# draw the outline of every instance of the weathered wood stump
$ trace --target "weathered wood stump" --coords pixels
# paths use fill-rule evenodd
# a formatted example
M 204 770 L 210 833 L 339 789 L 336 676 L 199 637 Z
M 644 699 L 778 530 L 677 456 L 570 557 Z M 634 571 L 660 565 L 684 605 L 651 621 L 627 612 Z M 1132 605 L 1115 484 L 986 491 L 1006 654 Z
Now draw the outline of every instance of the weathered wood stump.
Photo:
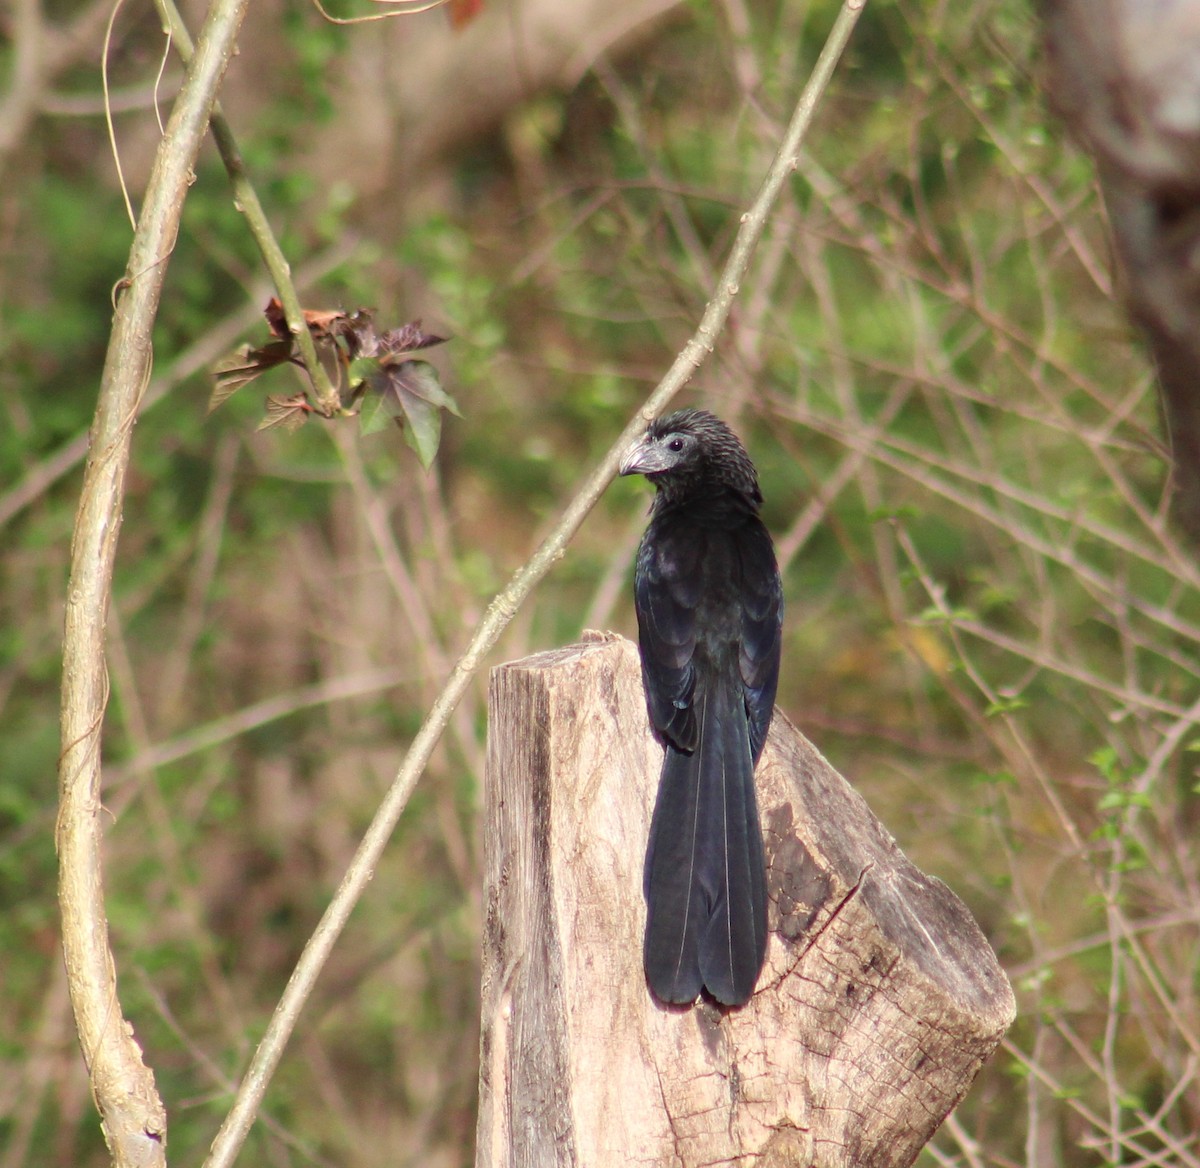
M 482 1038 L 477 1168 L 737 1163 L 855 1168 L 908 1165 L 966 1091 L 1014 1017 L 1014 997 L 991 949 L 965 906 L 945 885 L 915 869 L 862 800 L 793 726 L 777 712 L 757 778 L 767 858 L 771 938 L 759 987 L 746 1007 L 726 1013 L 707 1003 L 667 1009 L 650 997 L 641 971 L 643 858 L 662 754 L 649 729 L 635 645 L 619 637 L 595 635 L 583 644 L 499 666 L 491 676 L 485 815 L 485 901 Z

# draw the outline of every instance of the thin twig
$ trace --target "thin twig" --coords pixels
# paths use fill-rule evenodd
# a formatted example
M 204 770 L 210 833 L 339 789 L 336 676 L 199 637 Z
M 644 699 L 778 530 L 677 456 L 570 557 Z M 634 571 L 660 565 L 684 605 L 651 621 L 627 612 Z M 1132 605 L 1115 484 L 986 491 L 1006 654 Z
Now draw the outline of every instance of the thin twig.
M 412 678 L 408 671 L 397 667 L 364 670 L 330 678 L 256 702 L 237 711 L 186 731 L 137 753 L 127 761 L 110 767 L 107 774 L 106 791 L 117 792 L 141 771 L 165 766 L 217 746 L 277 720 L 294 715 L 298 712 L 358 697 L 374 695 L 410 682 Z M 111 809 L 115 818 L 120 818 L 121 805 L 117 802 Z
M 126 211 L 131 226 L 136 232 L 137 218 L 124 174 L 113 119 L 113 110 L 109 100 L 108 62 L 111 48 L 113 28 L 123 0 L 115 0 L 106 27 L 101 52 L 101 79 L 104 102 L 103 106 L 110 149 Z
M 324 20 L 334 25 L 349 26 L 423 13 L 444 5 L 449 0 L 372 0 L 386 7 L 387 11 L 355 17 L 345 18 L 336 17 L 329 13 L 319 0 L 311 1 Z
M 287 322 L 314 390 L 317 409 L 327 417 L 334 417 L 341 412 L 341 401 L 320 360 L 291 276 L 290 266 L 274 235 L 253 183 L 249 179 L 237 142 L 218 102 L 214 104 L 211 119 L 213 137 L 231 182 L 237 206 L 243 214 L 275 287 Z M 193 50 L 190 34 L 173 0 L 155 0 L 183 63 L 190 66 Z
M 653 392 L 579 489 L 547 538 L 487 609 L 470 642 L 425 719 L 325 913 L 302 953 L 252 1060 L 233 1105 L 212 1146 L 205 1168 L 229 1168 L 246 1136 L 304 1004 L 352 910 L 377 867 L 380 856 L 453 711 L 486 656 L 536 584 L 564 554 L 568 544 L 615 475 L 620 456 L 641 431 L 685 385 L 712 349 L 725 323 L 774 204 L 798 164 L 798 151 L 866 0 L 845 0 L 792 116 L 783 141 L 760 190 L 742 222 L 716 292 L 708 304 L 697 329 Z

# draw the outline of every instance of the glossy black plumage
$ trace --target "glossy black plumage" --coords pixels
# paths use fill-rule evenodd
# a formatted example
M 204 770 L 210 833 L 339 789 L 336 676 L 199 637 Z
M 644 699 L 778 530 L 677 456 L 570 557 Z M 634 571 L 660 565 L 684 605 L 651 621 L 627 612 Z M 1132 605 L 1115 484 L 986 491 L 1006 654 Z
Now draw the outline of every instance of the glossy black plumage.
M 648 915 L 643 957 L 647 981 L 654 994 L 665 1002 L 689 1003 L 704 989 L 722 1005 L 741 1005 L 751 996 L 764 960 L 767 926 L 764 861 L 753 774 L 772 716 L 779 667 L 782 597 L 773 544 L 758 515 L 761 500 L 755 468 L 738 439 L 724 423 L 706 411 L 687 409 L 656 420 L 622 462 L 621 474 L 643 473 L 657 488 L 650 521 L 638 552 L 634 586 L 643 677 L 651 722 L 666 748 L 646 858 L 645 885 Z

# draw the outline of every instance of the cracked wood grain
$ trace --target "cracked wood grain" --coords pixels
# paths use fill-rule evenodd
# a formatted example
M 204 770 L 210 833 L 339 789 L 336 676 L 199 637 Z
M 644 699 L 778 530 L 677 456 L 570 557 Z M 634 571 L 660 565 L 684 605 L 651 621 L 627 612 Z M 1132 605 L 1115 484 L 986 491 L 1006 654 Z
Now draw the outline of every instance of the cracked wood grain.
M 636 1163 L 680 1165 L 747 1162 L 827 1168 L 897 1168 L 910 1163 L 964 1093 L 1014 1017 L 1012 993 L 990 947 L 964 905 L 945 885 L 915 869 L 863 801 L 791 724 L 777 713 L 757 779 L 767 852 L 771 937 L 759 989 L 744 1009 L 725 1013 L 708 1004 L 668 1010 L 649 997 L 641 971 L 642 861 L 662 754 L 647 725 L 636 648 L 621 638 L 595 634 L 582 644 L 501 666 L 492 674 L 485 810 L 485 919 L 478 1168 Z

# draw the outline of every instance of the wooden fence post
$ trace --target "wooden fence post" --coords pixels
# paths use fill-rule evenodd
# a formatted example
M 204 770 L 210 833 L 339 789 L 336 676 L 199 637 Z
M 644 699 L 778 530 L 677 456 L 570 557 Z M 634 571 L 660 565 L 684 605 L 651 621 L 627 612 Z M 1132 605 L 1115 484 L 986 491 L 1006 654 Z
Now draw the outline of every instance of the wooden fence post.
M 967 907 L 943 884 L 915 869 L 856 793 L 787 720 L 777 713 L 757 777 L 767 855 L 771 937 L 759 987 L 746 1007 L 726 1013 L 706 1002 L 686 1009 L 665 1008 L 651 998 L 642 976 L 642 862 L 662 753 L 649 731 L 635 645 L 621 637 L 593 634 L 585 643 L 500 666 L 491 675 L 484 833 L 486 875 L 477 1168 L 608 1168 L 629 1163 L 686 1167 L 745 1161 L 759 1168 L 899 1168 L 910 1164 L 966 1090 L 1014 1017 L 1013 992 Z

